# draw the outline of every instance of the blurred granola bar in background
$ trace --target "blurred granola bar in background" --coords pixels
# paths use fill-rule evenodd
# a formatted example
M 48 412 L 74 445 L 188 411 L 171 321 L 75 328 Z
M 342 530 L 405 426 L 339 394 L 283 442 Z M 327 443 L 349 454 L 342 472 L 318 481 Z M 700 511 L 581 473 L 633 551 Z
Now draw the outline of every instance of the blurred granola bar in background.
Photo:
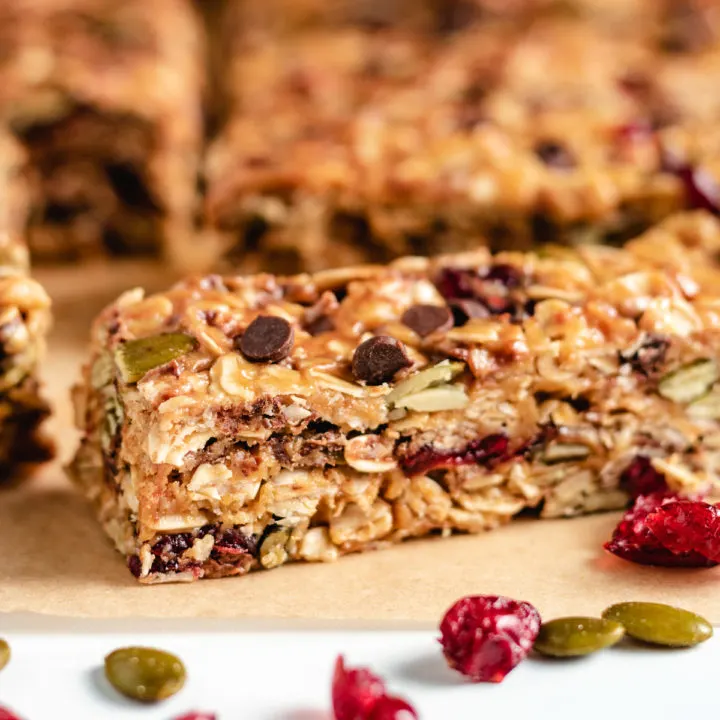
M 202 139 L 201 89 L 203 81 L 203 52 L 199 22 L 189 0 L 4 0 L 0 4 L 0 114 L 29 153 L 32 207 L 27 236 L 32 254 L 39 259 L 73 259 L 105 253 L 157 252 L 171 235 L 176 246 L 190 241 L 197 197 L 197 171 Z
M 41 395 L 36 370 L 45 350 L 45 340 L 50 324 L 50 299 L 40 285 L 28 276 L 28 254 L 24 239 L 29 203 L 26 181 L 26 159 L 20 146 L 7 133 L 0 133 L 0 480 L 6 480 L 16 466 L 46 460 L 51 452 L 51 445 L 41 431 L 40 425 L 49 414 L 49 406 Z
M 537 242 L 620 242 L 680 208 L 702 207 L 718 211 L 720 195 L 716 187 L 720 141 L 717 124 L 720 113 L 715 87 L 720 77 L 718 3 L 686 0 L 568 0 L 418 0 L 414 2 L 231 0 L 225 23 L 227 115 L 221 133 L 208 150 L 205 167 L 207 232 L 185 265 L 212 264 L 287 272 L 367 261 L 383 262 L 400 254 L 459 251 L 487 242 L 494 248 L 526 248 Z

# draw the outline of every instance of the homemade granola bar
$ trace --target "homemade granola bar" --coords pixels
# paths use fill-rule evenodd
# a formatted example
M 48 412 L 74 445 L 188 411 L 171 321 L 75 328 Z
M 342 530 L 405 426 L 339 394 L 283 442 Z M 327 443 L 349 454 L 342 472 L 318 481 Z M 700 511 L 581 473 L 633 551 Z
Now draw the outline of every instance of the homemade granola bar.
M 411 536 L 490 529 L 531 507 L 542 517 L 558 517 L 624 506 L 628 479 L 650 474 L 681 492 L 707 491 L 718 483 L 720 395 L 720 269 L 720 223 L 707 213 L 677 216 L 621 249 L 598 247 L 549 249 L 543 254 L 473 252 L 430 259 L 409 257 L 385 266 L 363 266 L 290 277 L 213 275 L 190 279 L 161 294 L 145 297 L 140 289 L 127 292 L 101 314 L 92 330 L 91 357 L 73 397 L 83 438 L 70 472 L 96 506 L 100 521 L 142 583 L 240 574 L 294 560 L 331 560 L 344 553 L 382 547 Z
M 358 2 L 306 2 L 233 0 L 234 18 L 226 24 L 228 120 L 205 160 L 207 237 L 194 249 L 210 264 L 219 260 L 245 269 L 293 272 L 360 262 L 384 262 L 399 255 L 463 251 L 487 242 L 497 249 L 526 249 L 536 242 L 621 242 L 677 210 L 690 207 L 720 208 L 718 119 L 720 112 L 714 89 L 720 77 L 720 20 L 715 3 L 660 0 L 641 2 L 495 2 L 475 0 L 402 4 Z M 190 255 L 187 266 L 196 267 L 198 255 Z
M 39 392 L 39 385 L 36 375 L 37 364 L 44 351 L 46 334 L 50 323 L 50 300 L 41 286 L 27 275 L 28 269 L 27 249 L 23 241 L 28 204 L 24 170 L 25 158 L 20 147 L 6 134 L 0 132 L 0 480 L 5 480 L 16 465 L 48 459 L 50 445 L 40 430 L 40 425 L 49 413 L 49 407 Z
M 199 22 L 188 0 L 4 0 L 0 4 L 0 115 L 9 123 L 30 154 L 33 187 L 32 210 L 28 233 L 30 248 L 35 257 L 45 259 L 73 259 L 92 254 L 156 251 L 171 234 L 177 244 L 189 241 L 196 208 L 197 165 L 202 137 L 201 96 L 203 65 Z

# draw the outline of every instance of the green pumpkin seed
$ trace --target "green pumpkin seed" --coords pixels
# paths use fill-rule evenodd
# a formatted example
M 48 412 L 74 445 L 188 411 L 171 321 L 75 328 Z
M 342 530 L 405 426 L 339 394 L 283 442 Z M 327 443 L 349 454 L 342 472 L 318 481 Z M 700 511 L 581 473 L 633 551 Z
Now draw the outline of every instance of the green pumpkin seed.
M 105 673 L 108 680 L 118 692 L 130 698 L 145 702 L 153 702 L 165 699 L 175 694 L 183 687 L 186 677 L 185 667 L 179 658 L 167 652 L 151 648 L 141 647 L 128 647 L 116 650 L 105 657 Z
M 661 396 L 674 402 L 683 404 L 691 402 L 703 396 L 720 377 L 720 370 L 716 362 L 710 359 L 699 359 L 667 374 L 661 378 L 658 387 L 658 391 Z
M 627 634 L 635 639 L 648 643 L 672 647 L 691 647 L 707 640 L 713 635 L 713 629 L 710 623 L 702 617 L 692 612 L 664 604 L 644 602 L 626 602 L 610 606 L 602 614 L 603 618 L 621 623 L 625 628 Z
M 128 341 L 118 346 L 115 351 L 115 361 L 125 382 L 130 384 L 135 383 L 142 379 L 145 374 L 156 367 L 163 365 L 193 350 L 197 344 L 194 338 L 184 333 L 167 333 L 154 336 Z
M 541 654 L 557 657 L 566 657 L 583 656 L 610 646 L 621 640 L 625 633 L 624 627 L 618 622 L 611 620 L 589 617 L 564 617 L 543 623 L 533 648 Z
M 9 645 L 6 640 L 0 639 L 0 671 L 9 663 L 11 656 L 11 650 Z

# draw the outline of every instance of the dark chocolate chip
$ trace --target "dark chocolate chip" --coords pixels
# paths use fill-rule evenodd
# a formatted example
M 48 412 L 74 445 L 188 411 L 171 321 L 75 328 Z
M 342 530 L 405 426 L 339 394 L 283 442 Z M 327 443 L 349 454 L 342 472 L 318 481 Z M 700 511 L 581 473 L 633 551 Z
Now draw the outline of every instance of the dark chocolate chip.
M 576 166 L 575 160 L 573 156 L 567 148 L 559 142 L 552 140 L 539 141 L 535 146 L 534 151 L 540 160 L 549 167 L 562 170 L 570 169 Z
M 247 359 L 254 362 L 277 362 L 285 358 L 291 351 L 294 340 L 294 330 L 288 321 L 282 318 L 274 316 L 260 316 L 253 320 L 239 339 L 238 347 Z
M 464 299 L 450 301 L 450 304 L 455 326 L 460 327 L 466 324 L 470 319 L 477 318 L 489 318 L 490 312 L 486 306 L 480 302 L 474 300 Z
M 412 363 L 408 356 L 402 343 L 390 336 L 375 336 L 360 344 L 355 350 L 352 361 L 352 371 L 355 378 L 365 382 L 370 385 L 379 385 L 385 382 L 389 382 L 399 370 L 409 367 Z
M 305 329 L 311 336 L 316 336 L 326 332 L 329 332 L 335 329 L 335 325 L 330 317 L 326 315 L 322 315 L 311 322 L 306 323 Z
M 401 321 L 421 337 L 425 337 L 433 332 L 449 330 L 453 325 L 453 317 L 451 311 L 445 306 L 441 306 L 426 304 L 416 304 L 407 309 L 402 316 Z

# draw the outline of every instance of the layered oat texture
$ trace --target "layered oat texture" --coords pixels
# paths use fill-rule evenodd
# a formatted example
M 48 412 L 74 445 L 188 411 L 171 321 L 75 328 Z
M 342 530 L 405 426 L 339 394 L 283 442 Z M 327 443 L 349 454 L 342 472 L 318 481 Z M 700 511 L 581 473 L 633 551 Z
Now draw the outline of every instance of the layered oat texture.
M 381 3 L 364 0 L 340 2 L 273 0 L 261 3 L 233 0 L 226 24 L 228 117 L 221 135 L 208 151 L 205 167 L 207 235 L 200 244 L 206 257 L 252 269 L 293 272 L 361 262 L 384 262 L 399 255 L 462 251 L 486 242 L 498 249 L 527 249 L 534 242 L 621 242 L 675 211 L 690 207 L 720 208 L 717 83 L 720 79 L 720 15 L 717 3 L 674 0 L 578 0 L 574 2 L 463 0 Z
M 713 489 L 718 480 L 720 402 L 720 275 L 715 260 L 720 248 L 720 224 L 708 214 L 692 213 L 675 216 L 620 250 L 606 247 L 549 248 L 541 254 L 471 252 L 432 259 L 406 257 L 387 266 L 367 266 L 296 276 L 209 276 L 185 281 L 162 294 L 145 297 L 140 289 L 128 292 L 101 314 L 92 330 L 91 357 L 74 397 L 83 441 L 70 470 L 96 507 L 101 523 L 142 583 L 242 574 L 294 560 L 330 561 L 345 553 L 379 548 L 412 536 L 481 531 L 499 526 L 526 509 L 550 519 L 624 506 L 623 476 L 638 462 L 662 475 L 673 489 L 686 494 Z
M 31 251 L 37 259 L 76 259 L 93 254 L 159 251 L 170 236 L 179 249 L 189 243 L 196 209 L 197 170 L 202 137 L 201 96 L 203 66 L 200 27 L 189 0 L 3 0 L 0 4 L 0 113 L 30 153 L 32 208 L 28 234 Z
M 37 365 L 45 351 L 45 338 L 50 322 L 50 299 L 40 285 L 28 276 L 28 252 L 23 240 L 28 207 L 27 189 L 24 170 L 25 157 L 21 149 L 9 135 L 0 133 L 0 480 L 7 480 L 17 466 L 48 459 L 52 447 L 39 427 L 49 413 L 49 407 L 40 394 L 36 375 Z

